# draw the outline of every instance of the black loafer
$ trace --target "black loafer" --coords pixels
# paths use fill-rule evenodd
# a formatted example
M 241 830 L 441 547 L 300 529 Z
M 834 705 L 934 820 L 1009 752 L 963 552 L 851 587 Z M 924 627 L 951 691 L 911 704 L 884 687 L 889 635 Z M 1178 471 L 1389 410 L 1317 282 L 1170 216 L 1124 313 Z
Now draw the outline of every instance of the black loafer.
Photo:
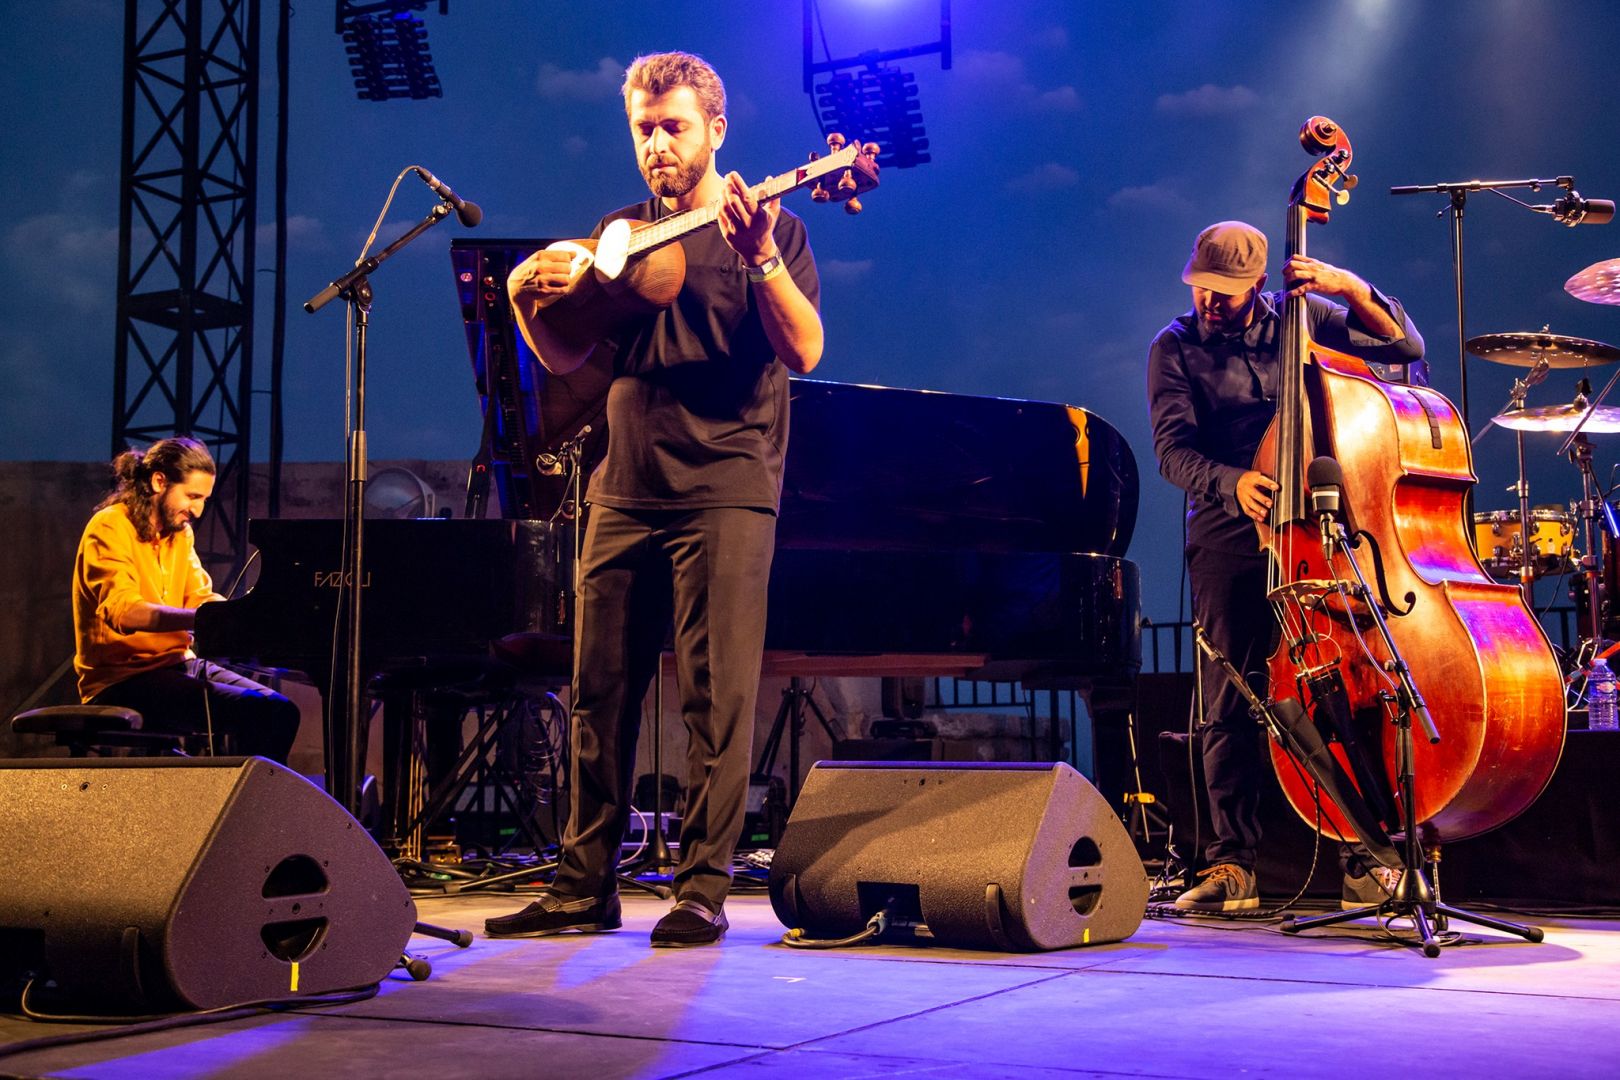
M 687 947 L 711 944 L 719 941 L 725 934 L 729 924 L 723 910 L 712 910 L 703 902 L 693 899 L 683 899 L 656 924 L 651 934 L 651 946 L 656 947 Z
M 586 933 L 594 933 L 618 929 L 622 925 L 620 901 L 617 892 L 604 898 L 565 899 L 551 892 L 543 892 L 536 901 L 514 914 L 487 919 L 485 925 L 486 934 L 493 937 L 534 937 L 551 935 L 571 930 Z

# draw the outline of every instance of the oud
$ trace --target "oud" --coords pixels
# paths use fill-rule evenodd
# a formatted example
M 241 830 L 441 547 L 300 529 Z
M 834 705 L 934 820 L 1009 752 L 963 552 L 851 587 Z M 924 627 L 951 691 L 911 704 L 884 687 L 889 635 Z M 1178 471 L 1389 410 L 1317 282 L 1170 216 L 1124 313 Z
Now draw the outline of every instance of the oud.
M 539 317 L 565 353 L 557 360 L 576 364 L 602 340 L 613 337 L 634 320 L 663 309 L 673 302 L 685 281 L 685 251 L 677 241 L 717 222 L 722 204 L 721 199 L 650 222 L 619 218 L 607 224 L 598 238 L 557 241 L 546 248 L 570 255 L 569 284 L 565 292 L 547 294 L 532 302 Z M 774 200 L 809 185 L 813 202 L 843 202 L 847 213 L 860 213 L 860 195 L 878 186 L 877 144 L 848 143 L 839 133 L 828 134 L 829 155 L 812 154 L 809 162 L 783 174 L 767 178 L 754 189 L 761 202 Z

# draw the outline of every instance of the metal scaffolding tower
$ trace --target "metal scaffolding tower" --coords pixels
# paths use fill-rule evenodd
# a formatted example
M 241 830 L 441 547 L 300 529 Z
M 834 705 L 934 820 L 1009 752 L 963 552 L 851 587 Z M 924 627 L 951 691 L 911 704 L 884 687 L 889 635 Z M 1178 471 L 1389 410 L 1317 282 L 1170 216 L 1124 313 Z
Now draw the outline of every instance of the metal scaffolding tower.
M 199 551 L 205 561 L 239 563 L 245 553 L 251 443 L 253 318 L 259 70 L 259 0 L 126 0 L 119 263 L 112 452 L 179 432 L 208 443 L 219 469 L 212 507 L 201 528 Z

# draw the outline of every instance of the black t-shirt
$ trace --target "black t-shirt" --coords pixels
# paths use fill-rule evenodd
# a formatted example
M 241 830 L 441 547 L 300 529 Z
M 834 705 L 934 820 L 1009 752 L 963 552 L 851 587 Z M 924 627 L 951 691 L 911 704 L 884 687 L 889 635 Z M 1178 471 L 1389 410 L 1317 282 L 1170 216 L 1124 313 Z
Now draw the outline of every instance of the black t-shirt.
M 608 450 L 589 483 L 588 500 L 622 510 L 745 507 L 777 512 L 789 426 L 788 372 L 770 347 L 741 258 L 728 246 L 714 224 L 681 239 L 687 264 L 683 287 L 671 306 L 639 323 L 616 348 L 607 406 Z M 773 232 L 786 268 L 808 300 L 819 309 L 819 281 L 803 222 L 784 207 Z M 594 229 L 593 238 L 613 219 L 656 220 L 668 214 L 659 197 L 609 213 Z

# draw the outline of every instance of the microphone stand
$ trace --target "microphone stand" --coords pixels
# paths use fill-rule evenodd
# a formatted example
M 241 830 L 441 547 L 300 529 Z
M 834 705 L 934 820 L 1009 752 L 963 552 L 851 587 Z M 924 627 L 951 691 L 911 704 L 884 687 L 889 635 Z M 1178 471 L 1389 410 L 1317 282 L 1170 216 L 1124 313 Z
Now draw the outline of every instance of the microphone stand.
M 1444 194 L 1449 197 L 1450 226 L 1456 309 L 1460 382 L 1459 404 L 1464 428 L 1469 429 L 1469 404 L 1466 344 L 1463 260 L 1464 245 L 1463 216 L 1468 194 L 1472 192 L 1525 188 L 1536 192 L 1549 185 L 1573 191 L 1574 179 L 1570 175 L 1555 178 L 1490 181 L 1476 180 L 1390 187 L 1390 195 L 1401 195 L 1431 193 Z M 1471 513 L 1471 494 L 1468 509 Z M 1522 523 L 1527 530 L 1529 523 Z
M 1583 430 L 1620 376 L 1618 368 L 1597 396 L 1589 401 L 1587 410 L 1556 452 L 1561 456 L 1567 455 L 1581 473 L 1583 494 L 1580 505 L 1585 551 L 1581 560 L 1581 575 L 1586 579 L 1590 645 L 1589 656 L 1584 646 L 1578 659 L 1583 669 L 1589 669 L 1604 649 L 1602 611 L 1604 599 L 1600 594 L 1603 571 L 1602 547 L 1595 526 L 1600 517 L 1611 540 L 1620 539 L 1620 524 L 1603 494 L 1593 466 L 1593 447 Z M 1581 379 L 1578 400 L 1590 390 L 1590 383 Z
M 1250 715 L 1260 722 L 1274 741 L 1285 748 L 1354 829 L 1371 856 L 1382 865 L 1397 869 L 1401 864 L 1401 858 L 1365 800 L 1339 762 L 1331 756 L 1314 722 L 1296 700 L 1262 699 L 1226 655 L 1215 646 L 1200 623 L 1195 620 L 1193 626 L 1195 646 L 1214 664 L 1220 668 L 1229 682 L 1247 702 Z
M 1336 584 L 1347 613 L 1354 619 L 1350 600 L 1358 599 L 1369 613 L 1391 659 L 1381 667 L 1396 677 L 1397 690 L 1384 698 L 1396 704 L 1397 750 L 1397 783 L 1406 868 L 1392 896 L 1376 904 L 1306 918 L 1286 917 L 1280 927 L 1285 934 L 1355 920 L 1369 915 L 1410 917 L 1418 932 L 1421 951 L 1430 959 L 1440 954 L 1434 931 L 1444 931 L 1450 918 L 1511 933 L 1534 943 L 1544 940 L 1541 928 L 1514 923 L 1443 904 L 1433 883 L 1433 869 L 1439 858 L 1438 846 L 1425 850 L 1420 840 L 1415 805 L 1415 757 L 1411 723 L 1416 716 L 1432 746 L 1442 740 L 1425 703 L 1411 677 L 1410 668 L 1395 644 L 1380 604 L 1367 583 L 1353 551 L 1355 544 L 1341 520 L 1329 509 L 1319 513 L 1324 552 L 1331 573 L 1334 550 L 1341 553 L 1354 578 L 1354 586 L 1340 578 Z
M 347 480 L 340 600 L 340 609 L 347 614 L 343 659 L 345 693 L 341 712 L 328 703 L 324 750 L 327 792 L 354 817 L 360 816 L 358 790 L 364 750 L 363 729 L 364 687 L 362 677 L 362 596 L 365 585 L 363 535 L 364 503 L 367 469 L 365 418 L 365 397 L 369 317 L 374 294 L 369 277 L 382 263 L 453 212 L 453 207 L 445 200 L 402 236 L 376 254 L 362 260 L 305 303 L 303 308 L 311 315 L 338 297 L 349 302 L 355 321 L 353 384 L 355 389 L 355 406 L 346 438 Z

